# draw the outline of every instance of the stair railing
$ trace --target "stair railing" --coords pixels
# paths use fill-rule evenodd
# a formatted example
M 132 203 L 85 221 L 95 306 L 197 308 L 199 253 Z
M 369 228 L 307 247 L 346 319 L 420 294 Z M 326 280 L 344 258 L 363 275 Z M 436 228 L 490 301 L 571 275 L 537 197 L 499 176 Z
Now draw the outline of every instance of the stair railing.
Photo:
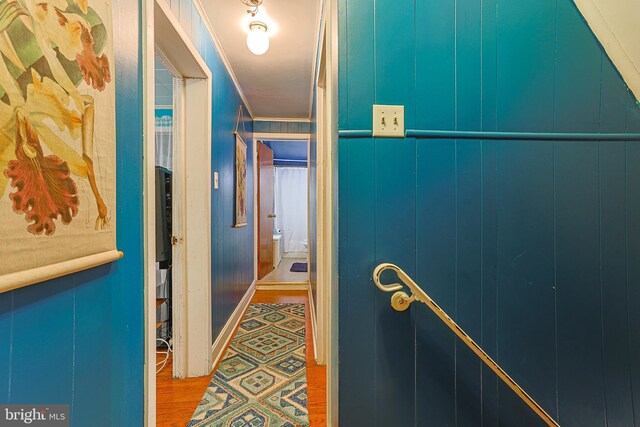
M 406 311 L 415 300 L 424 303 L 494 372 L 508 386 L 549 426 L 560 426 L 557 422 L 498 365 L 454 320 L 450 318 L 442 308 L 428 295 L 398 266 L 388 263 L 382 263 L 375 268 L 373 275 L 374 282 L 379 289 L 385 292 L 394 292 L 391 298 L 391 306 L 397 311 Z M 394 271 L 402 283 L 410 289 L 411 295 L 403 291 L 403 285 L 399 283 L 381 284 L 381 274 L 387 270 Z

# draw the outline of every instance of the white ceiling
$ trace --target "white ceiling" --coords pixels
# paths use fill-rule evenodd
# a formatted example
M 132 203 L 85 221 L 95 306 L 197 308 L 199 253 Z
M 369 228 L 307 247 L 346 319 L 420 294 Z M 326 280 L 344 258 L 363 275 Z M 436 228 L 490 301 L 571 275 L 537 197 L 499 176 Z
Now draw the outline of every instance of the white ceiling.
M 238 0 L 203 0 L 203 5 L 215 33 L 244 93 L 255 118 L 309 118 L 313 80 L 313 71 L 318 35 L 319 4 L 321 0 L 264 0 L 255 19 L 246 13 L 247 7 Z M 263 56 L 253 55 L 246 46 L 246 37 L 249 30 L 249 22 L 257 20 L 267 23 L 270 37 L 270 48 Z

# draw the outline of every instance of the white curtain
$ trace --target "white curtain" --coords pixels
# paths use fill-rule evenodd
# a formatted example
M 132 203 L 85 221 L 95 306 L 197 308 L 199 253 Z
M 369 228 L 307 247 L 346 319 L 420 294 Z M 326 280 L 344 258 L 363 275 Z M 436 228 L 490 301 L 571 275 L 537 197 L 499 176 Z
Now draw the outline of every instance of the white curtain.
M 161 117 L 156 117 L 156 125 L 155 129 L 156 139 L 156 166 L 160 166 L 169 170 L 172 170 L 172 138 L 173 134 L 172 121 L 172 116 L 163 116 Z
M 307 168 L 295 167 L 274 167 L 274 203 L 276 216 L 275 221 L 276 232 L 281 231 L 284 252 L 307 252 L 307 246 L 308 233 L 307 224 Z

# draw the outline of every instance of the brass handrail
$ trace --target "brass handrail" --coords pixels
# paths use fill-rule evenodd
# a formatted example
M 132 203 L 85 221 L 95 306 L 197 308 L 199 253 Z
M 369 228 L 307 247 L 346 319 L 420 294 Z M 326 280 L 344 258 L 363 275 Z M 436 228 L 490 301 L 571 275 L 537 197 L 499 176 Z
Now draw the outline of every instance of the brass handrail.
M 477 344 L 473 340 L 454 320 L 450 318 L 442 308 L 428 295 L 398 266 L 388 263 L 383 263 L 374 268 L 373 279 L 377 287 L 384 292 L 394 292 L 391 298 L 391 306 L 398 311 L 404 311 L 415 301 L 423 302 L 499 377 L 549 426 L 560 426 L 557 422 L 529 395 Z M 400 283 L 382 284 L 380 278 L 382 271 L 391 270 L 395 272 L 402 283 L 408 287 L 411 292 L 410 296 L 402 290 L 404 286 Z

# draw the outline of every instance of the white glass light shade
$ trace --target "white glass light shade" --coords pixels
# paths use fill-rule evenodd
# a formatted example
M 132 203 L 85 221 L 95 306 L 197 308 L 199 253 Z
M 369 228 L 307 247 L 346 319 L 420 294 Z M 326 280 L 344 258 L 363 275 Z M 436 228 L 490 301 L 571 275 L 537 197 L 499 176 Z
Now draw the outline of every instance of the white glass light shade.
M 263 23 L 259 22 L 252 22 L 249 27 L 250 27 L 250 31 L 247 37 L 247 45 L 249 49 L 253 54 L 258 55 L 262 55 L 268 51 L 269 47 L 269 38 L 266 32 L 268 27 Z

